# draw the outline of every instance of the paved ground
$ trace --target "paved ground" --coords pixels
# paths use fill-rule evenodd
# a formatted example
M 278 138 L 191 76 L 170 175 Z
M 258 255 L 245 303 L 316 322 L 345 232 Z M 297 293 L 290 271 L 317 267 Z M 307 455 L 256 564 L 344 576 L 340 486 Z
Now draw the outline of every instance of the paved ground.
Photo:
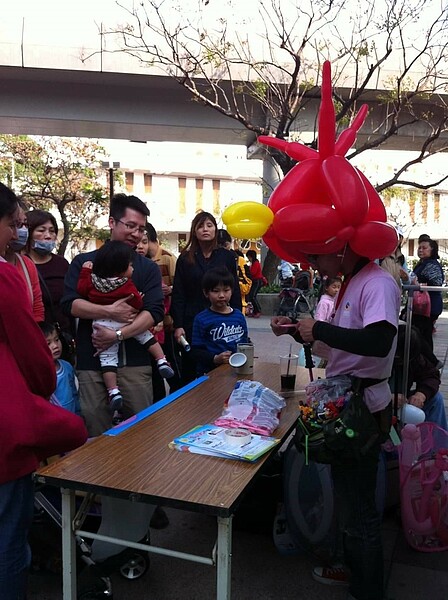
M 306 554 L 281 555 L 273 544 L 271 528 L 259 523 L 255 525 L 256 531 L 244 530 L 239 522 L 235 522 L 233 541 L 232 574 L 232 600 L 343 600 L 346 595 L 344 588 L 326 587 L 313 581 L 310 572 L 315 560 Z M 414 551 L 405 543 L 396 507 L 386 511 L 383 528 L 387 581 L 387 597 L 396 600 L 448 600 L 448 552 L 428 554 Z M 210 567 L 156 555 L 151 558 L 151 570 L 141 579 L 134 581 L 125 580 L 116 574 L 112 577 L 115 600 L 212 600 L 215 596 L 215 570 Z M 169 509 L 170 527 L 161 531 L 151 530 L 152 543 L 158 545 L 188 552 L 195 552 L 209 556 L 215 540 L 216 526 L 214 519 L 205 516 Z M 290 336 L 274 337 L 270 331 L 268 316 L 257 320 L 251 319 L 249 323 L 251 337 L 255 345 L 255 355 L 261 359 L 276 360 L 280 354 L 290 349 Z M 62 598 L 60 576 L 43 571 L 31 576 L 28 600 L 57 600 Z M 448 343 L 448 312 L 437 323 L 437 332 L 434 337 L 436 354 L 443 361 Z M 446 401 L 448 397 L 448 367 L 443 373 L 442 390 Z M 260 504 L 266 497 L 265 490 L 258 490 Z M 300 347 L 293 342 L 293 351 Z

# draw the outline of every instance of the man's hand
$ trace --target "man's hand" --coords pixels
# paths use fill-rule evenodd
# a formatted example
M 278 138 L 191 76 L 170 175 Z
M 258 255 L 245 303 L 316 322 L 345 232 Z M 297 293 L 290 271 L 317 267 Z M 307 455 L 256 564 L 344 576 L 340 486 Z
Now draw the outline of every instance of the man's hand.
M 87 261 L 82 264 L 83 269 L 84 268 L 91 269 L 93 268 L 93 262 L 91 261 Z
M 175 329 L 174 334 L 175 341 L 178 343 L 180 343 L 180 338 L 183 336 L 185 336 L 185 330 L 181 327 Z
M 270 325 L 274 335 L 279 336 L 288 333 L 292 335 L 297 331 L 297 325 L 292 323 L 290 318 L 285 316 L 276 316 L 271 319 Z
M 108 307 L 109 311 L 109 316 L 112 320 L 117 321 L 121 323 L 132 323 L 139 312 L 129 304 L 126 301 L 133 298 L 133 293 L 127 297 L 116 301 Z
M 316 322 L 316 320 L 309 318 L 303 319 L 299 321 L 297 325 L 300 336 L 304 342 L 311 342 L 315 341 L 312 332 L 313 327 Z
M 421 409 L 423 407 L 426 400 L 426 396 L 421 392 L 416 392 L 411 396 L 409 397 L 408 402 L 408 403 Z
M 105 327 L 100 325 L 94 324 L 92 328 L 92 341 L 93 345 L 97 351 L 95 354 L 96 357 L 101 352 L 109 348 L 113 344 L 117 341 L 117 338 L 115 330 Z

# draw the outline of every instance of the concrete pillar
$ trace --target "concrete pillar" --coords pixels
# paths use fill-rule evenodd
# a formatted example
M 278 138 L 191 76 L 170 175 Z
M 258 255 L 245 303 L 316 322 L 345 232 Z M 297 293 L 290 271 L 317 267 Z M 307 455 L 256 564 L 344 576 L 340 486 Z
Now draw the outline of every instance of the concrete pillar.
M 280 168 L 274 160 L 264 148 L 263 151 L 263 172 L 262 187 L 263 203 L 266 205 L 274 189 L 283 177 L 282 173 Z M 267 253 L 267 249 L 265 245 L 262 245 L 261 250 L 261 262 L 263 265 Z

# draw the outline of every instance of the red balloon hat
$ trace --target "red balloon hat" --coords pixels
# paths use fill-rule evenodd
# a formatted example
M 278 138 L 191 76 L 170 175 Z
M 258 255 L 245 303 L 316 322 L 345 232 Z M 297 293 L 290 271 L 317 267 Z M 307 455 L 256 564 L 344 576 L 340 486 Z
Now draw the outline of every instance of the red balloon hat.
M 274 214 L 273 222 L 263 237 L 266 244 L 280 257 L 298 260 L 305 254 L 327 254 L 340 250 L 347 242 L 356 254 L 373 259 L 382 257 L 392 253 L 398 244 L 396 229 L 387 223 L 386 211 L 379 195 L 364 175 L 344 157 L 353 144 L 368 112 L 368 105 L 363 105 L 355 117 L 350 127 L 345 130 L 335 140 L 335 112 L 332 99 L 331 68 L 330 61 L 323 64 L 321 98 L 318 123 L 318 151 L 298 143 L 290 142 L 267 136 L 260 136 L 257 141 L 283 151 L 298 162 L 276 187 L 269 200 L 268 206 Z

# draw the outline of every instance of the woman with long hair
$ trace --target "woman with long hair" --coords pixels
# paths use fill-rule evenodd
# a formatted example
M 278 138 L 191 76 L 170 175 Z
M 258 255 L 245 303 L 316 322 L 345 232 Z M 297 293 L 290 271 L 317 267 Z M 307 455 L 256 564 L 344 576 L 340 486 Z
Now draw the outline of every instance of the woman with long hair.
M 232 273 L 235 279 L 234 290 L 230 302 L 230 306 L 241 310 L 241 299 L 236 268 L 235 254 L 224 248 L 218 247 L 217 240 L 218 227 L 214 216 L 208 212 L 202 211 L 195 216 L 192 222 L 189 237 L 185 248 L 180 255 L 177 261 L 172 294 L 171 313 L 174 323 L 174 336 L 176 341 L 180 343 L 182 336 L 189 342 L 191 341 L 193 321 L 196 315 L 209 306 L 208 300 L 203 293 L 201 284 L 204 273 L 212 268 L 225 267 Z M 182 349 L 182 379 L 184 384 L 194 379 L 196 375 L 195 366 L 189 358 L 188 352 Z

